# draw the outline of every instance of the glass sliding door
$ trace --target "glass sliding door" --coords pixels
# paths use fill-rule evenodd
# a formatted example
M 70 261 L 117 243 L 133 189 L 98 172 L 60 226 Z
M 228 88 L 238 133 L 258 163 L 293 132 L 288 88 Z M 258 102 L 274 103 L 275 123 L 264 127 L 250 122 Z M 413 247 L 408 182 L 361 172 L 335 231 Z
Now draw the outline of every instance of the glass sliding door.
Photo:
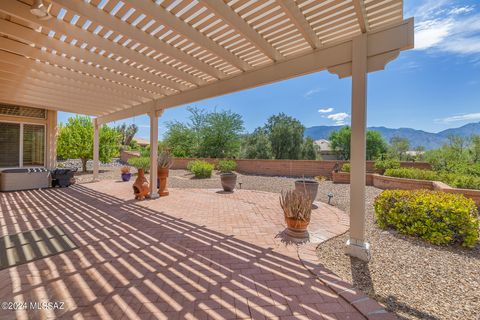
M 20 164 L 20 124 L 16 123 L 10 123 L 0 122 L 0 167 L 18 167 Z
M 45 152 L 45 126 L 41 125 L 25 124 L 23 126 L 23 166 L 44 166 Z

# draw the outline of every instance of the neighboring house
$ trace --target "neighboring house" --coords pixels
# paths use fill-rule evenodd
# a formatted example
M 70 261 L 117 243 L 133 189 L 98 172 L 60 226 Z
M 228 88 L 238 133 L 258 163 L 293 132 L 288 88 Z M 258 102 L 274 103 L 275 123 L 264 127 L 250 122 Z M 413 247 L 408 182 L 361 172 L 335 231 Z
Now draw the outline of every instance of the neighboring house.
M 148 146 L 151 143 L 148 140 L 140 138 L 135 137 L 134 136 L 133 141 L 135 141 L 139 146 L 144 147 Z
M 317 149 L 321 156 L 322 161 L 323 160 L 338 160 L 338 158 L 336 152 L 331 149 L 331 142 L 328 140 L 324 139 L 321 139 L 314 141 L 315 146 L 316 144 Z

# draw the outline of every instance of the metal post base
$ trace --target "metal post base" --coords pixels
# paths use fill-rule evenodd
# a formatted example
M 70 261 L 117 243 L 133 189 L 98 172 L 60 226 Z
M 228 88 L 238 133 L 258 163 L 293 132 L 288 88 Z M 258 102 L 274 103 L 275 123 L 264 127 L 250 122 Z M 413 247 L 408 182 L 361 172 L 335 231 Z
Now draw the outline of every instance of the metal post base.
M 345 251 L 346 254 L 352 257 L 354 257 L 364 261 L 369 261 L 371 257 L 370 254 L 370 247 L 369 243 L 353 239 L 349 239 L 346 244 Z

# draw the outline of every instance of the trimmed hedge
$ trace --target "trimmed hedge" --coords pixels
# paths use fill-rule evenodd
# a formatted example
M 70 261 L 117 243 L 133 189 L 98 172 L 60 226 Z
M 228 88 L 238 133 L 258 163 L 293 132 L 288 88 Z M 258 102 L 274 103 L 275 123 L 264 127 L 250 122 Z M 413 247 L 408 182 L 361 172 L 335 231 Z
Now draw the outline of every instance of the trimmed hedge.
M 453 243 L 460 243 L 464 246 L 471 248 L 475 246 L 479 238 L 479 217 L 475 202 L 460 194 L 452 194 L 438 191 L 418 190 L 384 190 L 375 200 L 374 206 L 377 223 L 381 229 L 394 228 L 400 233 L 419 237 L 433 244 L 440 245 L 445 245 Z
M 196 178 L 210 178 L 212 174 L 213 168 L 214 170 L 214 165 L 202 160 L 195 160 L 188 163 L 187 168 L 187 169 L 193 173 Z
M 387 169 L 384 174 L 384 175 L 393 177 L 424 180 L 441 181 L 451 186 L 451 187 L 469 189 L 480 189 L 480 177 L 450 173 L 443 172 L 439 172 L 428 170 L 423 170 L 415 168 L 400 168 L 396 169 Z

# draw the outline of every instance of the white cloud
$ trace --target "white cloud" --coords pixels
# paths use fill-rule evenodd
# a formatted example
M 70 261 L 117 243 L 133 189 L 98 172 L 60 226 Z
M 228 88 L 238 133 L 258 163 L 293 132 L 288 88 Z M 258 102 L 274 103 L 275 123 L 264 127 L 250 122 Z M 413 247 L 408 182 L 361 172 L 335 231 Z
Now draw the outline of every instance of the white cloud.
M 330 107 L 328 108 L 322 108 L 317 111 L 320 113 L 329 113 L 333 111 L 334 109 Z
M 323 88 L 314 88 L 316 89 L 312 89 L 308 91 L 304 94 L 304 97 L 307 98 L 321 91 L 323 91 Z
M 475 6 L 457 6 L 452 8 L 452 1 L 439 1 L 427 0 L 413 12 L 416 20 L 415 35 L 415 50 L 434 50 L 463 55 L 476 54 L 480 53 L 480 13 L 475 12 Z
M 346 124 L 346 122 L 345 120 L 350 117 L 350 115 L 344 112 L 340 112 L 342 113 L 337 113 L 328 115 L 327 118 L 334 121 L 336 125 L 342 125 Z
M 468 114 L 464 114 L 456 115 L 448 117 L 441 119 L 437 119 L 437 122 L 442 122 L 446 123 L 462 121 L 471 121 L 480 120 L 480 113 L 470 113 Z

